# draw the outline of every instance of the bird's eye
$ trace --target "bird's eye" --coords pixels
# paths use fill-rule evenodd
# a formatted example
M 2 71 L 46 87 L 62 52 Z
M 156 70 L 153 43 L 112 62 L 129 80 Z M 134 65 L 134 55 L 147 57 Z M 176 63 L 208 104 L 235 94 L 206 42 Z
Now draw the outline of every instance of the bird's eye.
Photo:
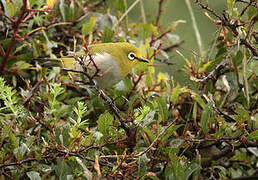
M 128 54 L 128 58 L 131 60 L 134 60 L 136 56 L 133 52 L 131 52 Z

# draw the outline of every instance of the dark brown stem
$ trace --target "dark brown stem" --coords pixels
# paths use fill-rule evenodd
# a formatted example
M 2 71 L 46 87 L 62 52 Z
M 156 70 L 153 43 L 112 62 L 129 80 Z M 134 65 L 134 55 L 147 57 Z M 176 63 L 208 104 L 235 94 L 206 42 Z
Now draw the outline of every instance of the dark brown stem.
M 8 61 L 11 51 L 13 48 L 16 42 L 16 38 L 18 33 L 19 28 L 25 15 L 27 11 L 27 0 L 23 0 L 23 5 L 21 13 L 17 20 L 14 23 L 16 24 L 13 24 L 14 28 L 14 30 L 12 38 L 7 50 L 4 55 L 3 58 L 2 62 L 0 66 L 0 73 L 3 73 L 4 71 L 4 69 Z
M 254 8 L 258 8 L 258 3 L 254 1 L 250 0 L 249 2 L 244 0 L 236 0 L 236 2 L 240 2 L 256 7 Z
M 229 51 L 226 57 L 217 65 L 215 69 L 210 72 L 207 76 L 201 79 L 197 79 L 197 81 L 203 83 L 207 83 L 209 80 L 214 78 L 215 79 L 219 78 L 217 77 L 218 71 L 219 73 L 221 69 L 222 70 L 228 63 L 228 58 L 229 60 L 231 56 L 230 56 L 232 49 L 233 51 L 234 46 L 234 44 Z
M 235 36 L 238 36 L 238 32 L 237 29 L 239 26 L 244 26 L 242 25 L 243 24 L 239 25 L 237 21 L 233 22 L 233 24 L 227 15 L 226 12 L 223 12 L 223 17 L 219 16 L 215 11 L 210 8 L 205 4 L 198 1 L 200 0 L 196 0 L 195 3 L 201 7 L 201 8 L 206 10 L 216 17 L 220 20 L 222 25 L 227 27 L 230 28 Z M 244 38 L 240 39 L 241 44 L 242 44 L 252 52 L 253 56 L 257 57 L 258 55 L 257 48 L 253 45 L 247 40 L 247 35 L 246 38 Z M 254 18 L 252 24 L 254 24 L 257 22 L 257 18 Z M 252 4 L 253 6 L 254 4 L 257 9 L 257 3 L 253 4 Z M 247 2 L 245 1 L 238 1 L 241 2 Z M 254 25 L 250 25 L 252 26 Z

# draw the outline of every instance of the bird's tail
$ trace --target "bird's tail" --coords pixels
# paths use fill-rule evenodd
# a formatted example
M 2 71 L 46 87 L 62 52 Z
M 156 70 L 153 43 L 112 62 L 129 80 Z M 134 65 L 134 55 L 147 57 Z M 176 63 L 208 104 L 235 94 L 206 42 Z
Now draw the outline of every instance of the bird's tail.
M 69 68 L 73 68 L 73 65 L 74 61 L 75 61 L 73 57 L 63 57 L 61 58 L 55 58 L 57 59 L 51 58 L 35 58 L 34 60 L 39 63 L 42 67 L 60 67 Z

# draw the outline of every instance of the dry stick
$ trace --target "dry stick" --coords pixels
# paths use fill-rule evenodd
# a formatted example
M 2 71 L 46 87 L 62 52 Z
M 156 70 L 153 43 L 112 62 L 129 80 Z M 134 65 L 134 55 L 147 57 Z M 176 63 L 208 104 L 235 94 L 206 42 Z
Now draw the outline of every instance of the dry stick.
M 13 23 L 14 28 L 13 36 L 6 52 L 4 55 L 2 62 L 0 66 L 0 73 L 3 73 L 3 71 L 8 61 L 11 51 L 13 48 L 16 42 L 16 37 L 20 26 L 24 17 L 26 12 L 27 12 L 27 0 L 23 0 L 23 5 L 21 13 L 16 22 L 15 20 Z M 15 22 L 15 25 L 14 23 Z

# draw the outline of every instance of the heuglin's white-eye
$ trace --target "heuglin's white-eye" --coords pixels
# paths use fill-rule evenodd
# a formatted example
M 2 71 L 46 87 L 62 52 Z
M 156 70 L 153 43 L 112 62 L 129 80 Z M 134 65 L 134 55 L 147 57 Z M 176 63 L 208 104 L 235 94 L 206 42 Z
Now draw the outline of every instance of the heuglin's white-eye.
M 89 53 L 88 57 L 83 58 L 84 63 L 90 69 L 96 73 L 96 69 L 93 65 L 93 63 L 90 59 L 89 55 L 93 60 L 97 66 L 100 71 L 98 72 L 103 76 L 97 76 L 94 78 L 97 82 L 98 86 L 102 88 L 107 88 L 111 87 L 115 84 L 122 80 L 132 69 L 137 63 L 142 62 L 149 62 L 148 60 L 143 58 L 138 48 L 134 45 L 129 43 L 123 42 L 116 43 L 103 43 L 91 45 L 87 46 Z M 79 62 L 72 57 L 63 57 L 58 60 L 61 60 L 64 68 L 82 71 L 83 69 Z

